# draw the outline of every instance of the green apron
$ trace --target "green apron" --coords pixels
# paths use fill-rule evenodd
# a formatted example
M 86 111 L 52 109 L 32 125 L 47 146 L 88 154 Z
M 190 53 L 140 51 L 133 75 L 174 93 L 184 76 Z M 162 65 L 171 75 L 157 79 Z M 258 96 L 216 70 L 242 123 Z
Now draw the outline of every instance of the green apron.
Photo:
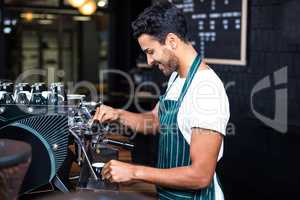
M 157 168 L 173 168 L 178 167 L 187 166 L 191 165 L 190 152 L 190 145 L 186 141 L 179 129 L 177 122 L 177 117 L 180 106 L 185 95 L 196 73 L 201 62 L 199 54 L 195 59 L 191 67 L 187 76 L 179 97 L 177 101 L 169 100 L 165 100 L 166 95 L 167 93 L 178 76 L 174 80 L 172 84 L 169 87 L 165 94 L 160 97 L 159 106 L 160 134 L 159 143 L 158 164 Z M 214 200 L 215 198 L 213 180 L 209 187 L 199 190 L 180 190 L 168 188 L 157 186 L 158 195 L 160 200 L 170 199 L 183 200 L 187 199 L 200 200 Z

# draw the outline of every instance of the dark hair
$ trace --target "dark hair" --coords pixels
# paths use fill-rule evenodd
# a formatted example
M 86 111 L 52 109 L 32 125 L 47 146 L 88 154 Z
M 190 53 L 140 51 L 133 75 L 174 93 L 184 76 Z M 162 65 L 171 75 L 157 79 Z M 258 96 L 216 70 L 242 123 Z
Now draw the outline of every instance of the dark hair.
M 132 24 L 133 34 L 134 37 L 137 38 L 143 34 L 147 34 L 152 36 L 158 40 L 159 42 L 163 44 L 168 33 L 172 33 L 176 35 L 185 42 L 188 42 L 189 40 L 187 33 L 187 24 L 183 12 L 173 4 L 167 1 L 158 2 L 152 6 L 145 9 Z

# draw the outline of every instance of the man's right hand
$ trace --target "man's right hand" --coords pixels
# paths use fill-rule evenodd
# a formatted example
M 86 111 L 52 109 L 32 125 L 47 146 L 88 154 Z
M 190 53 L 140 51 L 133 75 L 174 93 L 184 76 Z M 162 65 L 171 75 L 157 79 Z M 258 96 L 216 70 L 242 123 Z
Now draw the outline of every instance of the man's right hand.
M 117 109 L 102 104 L 101 106 L 97 108 L 96 112 L 93 118 L 93 120 L 99 120 L 100 123 L 107 122 L 114 122 L 119 120 L 120 116 L 120 111 Z
M 159 127 L 158 113 L 158 109 L 159 105 L 158 103 L 153 110 L 148 112 L 142 113 L 135 113 L 120 109 L 116 109 L 102 104 L 99 108 L 97 108 L 96 112 L 93 118 L 93 121 L 98 120 L 99 120 L 99 123 L 107 123 L 116 122 L 120 123 L 125 126 L 130 128 L 136 132 L 147 134 L 156 134 Z

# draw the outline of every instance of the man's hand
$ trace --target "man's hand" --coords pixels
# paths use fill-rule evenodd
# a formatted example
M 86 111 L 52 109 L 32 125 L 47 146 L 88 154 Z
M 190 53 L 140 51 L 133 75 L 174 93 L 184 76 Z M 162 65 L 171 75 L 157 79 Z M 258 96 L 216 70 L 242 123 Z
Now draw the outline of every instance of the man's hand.
M 102 106 L 98 107 L 94 116 L 93 120 L 99 120 L 100 123 L 107 122 L 111 122 L 118 121 L 120 117 L 120 115 L 118 109 L 115 109 L 109 106 L 104 105 L 100 105 Z
M 128 182 L 134 180 L 135 166 L 130 164 L 114 160 L 112 160 L 109 162 L 103 167 L 102 172 L 102 179 L 106 179 L 110 181 L 111 182 L 121 183 L 122 182 Z
M 116 122 L 128 127 L 134 131 L 139 133 L 148 134 L 156 134 L 159 127 L 158 111 L 159 105 L 158 103 L 153 110 L 148 112 L 140 113 L 135 113 L 131 112 L 121 109 L 116 109 L 109 106 L 103 105 L 102 105 L 98 108 L 97 109 L 95 114 L 93 118 L 93 122 L 95 120 L 99 120 L 100 123 L 103 123 L 108 122 L 106 123 Z

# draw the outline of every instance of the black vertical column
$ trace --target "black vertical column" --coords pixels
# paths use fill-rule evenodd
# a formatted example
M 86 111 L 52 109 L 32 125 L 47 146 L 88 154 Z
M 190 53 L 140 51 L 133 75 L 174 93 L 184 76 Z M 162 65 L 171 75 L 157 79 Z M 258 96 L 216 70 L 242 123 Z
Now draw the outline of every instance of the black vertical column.
M 110 0 L 110 6 L 112 11 L 110 17 L 110 23 L 109 54 L 109 61 L 108 61 L 110 69 L 117 69 L 126 72 L 135 67 L 135 60 L 137 56 L 137 49 L 139 48 L 135 40 L 132 36 L 132 32 L 131 23 L 137 16 L 141 12 L 147 7 L 151 4 L 151 0 L 136 1 L 130 0 L 124 0 L 120 1 L 118 0 Z M 120 81 L 116 81 L 110 77 L 110 83 L 109 84 L 110 90 L 117 91 L 126 91 L 126 86 L 120 85 Z M 116 77 L 117 80 L 121 77 Z
M 131 1 L 127 0 L 117 1 L 119 0 L 110 1 L 110 7 L 112 8 L 112 12 L 110 14 L 110 30 L 109 46 L 110 44 L 109 53 L 109 68 L 120 69 L 125 70 L 129 68 L 129 61 L 130 49 L 129 51 L 130 45 L 130 9 Z
M 4 11 L 3 5 L 3 1 L 0 1 L 0 79 L 4 79 L 7 78 L 7 68 L 6 63 L 5 46 L 5 41 L 3 29 L 3 16 L 4 18 L 3 9 Z
M 79 65 L 79 80 L 82 81 L 89 81 L 93 83 L 98 83 L 98 70 L 99 48 L 98 33 L 96 29 L 96 25 L 94 21 L 88 21 L 86 22 L 81 22 L 79 26 L 80 26 L 79 37 L 79 54 L 80 58 Z

